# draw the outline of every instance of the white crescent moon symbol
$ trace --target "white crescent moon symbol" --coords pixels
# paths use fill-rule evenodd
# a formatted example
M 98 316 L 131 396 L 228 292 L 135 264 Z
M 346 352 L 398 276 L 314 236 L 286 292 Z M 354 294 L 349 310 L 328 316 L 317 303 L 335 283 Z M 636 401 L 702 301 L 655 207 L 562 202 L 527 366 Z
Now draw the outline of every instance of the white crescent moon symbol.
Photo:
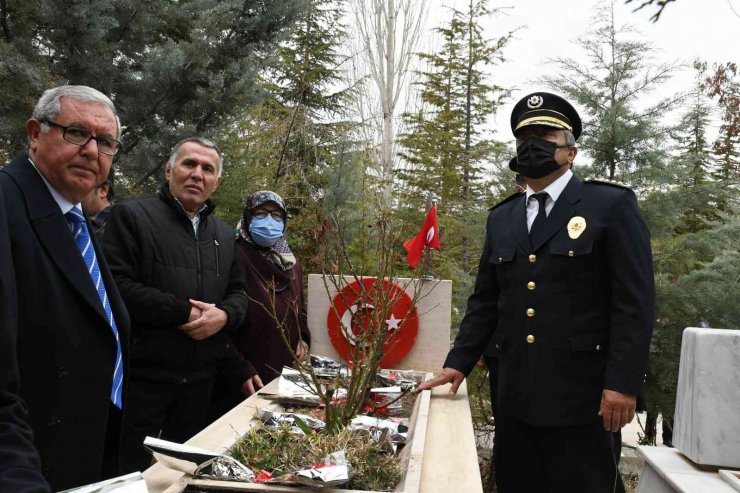
M 361 308 L 375 309 L 373 305 L 365 303 L 361 303 L 359 307 L 357 304 L 352 304 L 342 315 L 340 321 L 343 328 L 342 332 L 345 336 L 350 344 L 356 345 L 357 340 L 353 331 L 352 332 L 351 324 L 352 316 L 358 312 Z
M 427 243 L 431 243 L 432 239 L 434 238 L 435 230 L 433 226 L 429 228 L 429 229 L 426 236 L 426 241 Z

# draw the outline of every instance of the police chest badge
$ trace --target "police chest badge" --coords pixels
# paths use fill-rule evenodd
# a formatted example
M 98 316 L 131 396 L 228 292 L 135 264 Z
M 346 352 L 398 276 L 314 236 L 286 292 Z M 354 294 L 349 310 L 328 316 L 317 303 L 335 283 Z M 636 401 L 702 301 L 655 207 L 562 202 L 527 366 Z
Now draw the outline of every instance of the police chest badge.
M 567 228 L 568 230 L 568 234 L 571 239 L 577 239 L 585 231 L 586 227 L 586 222 L 584 218 L 580 216 L 575 216 L 569 220 Z

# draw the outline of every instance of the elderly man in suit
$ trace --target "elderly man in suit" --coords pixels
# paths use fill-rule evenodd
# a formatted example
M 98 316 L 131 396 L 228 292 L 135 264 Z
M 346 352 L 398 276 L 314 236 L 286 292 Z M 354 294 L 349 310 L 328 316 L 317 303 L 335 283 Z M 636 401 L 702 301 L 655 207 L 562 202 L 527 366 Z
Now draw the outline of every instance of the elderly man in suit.
M 0 172 L 0 187 L 4 196 L 18 305 L 16 354 L 20 377 L 20 396 L 28 405 L 28 419 L 40 457 L 43 474 L 55 491 L 93 482 L 118 471 L 116 465 L 104 472 L 104 457 L 114 457 L 117 450 L 129 328 L 128 315 L 106 262 L 81 208 L 80 201 L 108 176 L 113 157 L 119 149 L 120 127 L 113 102 L 99 91 L 85 86 L 61 86 L 45 91 L 27 122 L 28 152 L 16 158 Z
M 490 209 L 486 238 L 475 286 L 457 337 L 439 376 L 420 387 L 425 388 L 452 382 L 450 394 L 455 394 L 465 375 L 470 372 L 481 354 L 498 363 L 496 422 L 496 476 L 500 492 L 602 492 L 623 491 L 614 450 L 618 448 L 620 429 L 633 418 L 646 366 L 654 313 L 654 291 L 650 239 L 634 194 L 629 188 L 607 183 L 580 180 L 571 170 L 577 153 L 576 142 L 582 127 L 577 111 L 561 97 L 539 91 L 523 98 L 513 109 L 511 123 L 518 151 L 509 167 L 525 177 L 527 187 Z

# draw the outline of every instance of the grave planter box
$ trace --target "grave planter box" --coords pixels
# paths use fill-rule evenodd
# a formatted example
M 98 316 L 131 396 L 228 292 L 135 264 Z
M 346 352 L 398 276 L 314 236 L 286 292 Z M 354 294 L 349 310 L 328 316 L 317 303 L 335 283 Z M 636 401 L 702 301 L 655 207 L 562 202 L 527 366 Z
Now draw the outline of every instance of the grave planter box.
M 393 491 L 408 493 L 418 493 L 420 489 L 420 481 L 430 403 L 430 391 L 423 391 L 416 398 L 409 424 L 409 434 L 406 444 L 399 454 L 403 475 L 401 480 Z M 272 408 L 281 410 L 281 406 L 275 404 L 262 398 L 257 394 L 248 399 L 208 427 L 201 433 L 223 433 L 224 428 L 230 429 L 235 421 L 247 418 L 247 427 L 234 428 L 216 452 L 220 452 L 228 448 L 250 427 L 258 423 L 256 416 L 257 411 L 269 405 Z M 233 482 L 202 479 L 185 476 L 164 491 L 167 493 L 181 493 L 192 488 L 196 491 L 242 491 L 287 492 L 316 491 L 310 488 L 278 485 Z M 377 493 L 369 490 L 357 490 L 326 488 L 320 491 L 341 493 Z M 277 379 L 263 388 L 264 392 L 274 392 L 277 387 Z

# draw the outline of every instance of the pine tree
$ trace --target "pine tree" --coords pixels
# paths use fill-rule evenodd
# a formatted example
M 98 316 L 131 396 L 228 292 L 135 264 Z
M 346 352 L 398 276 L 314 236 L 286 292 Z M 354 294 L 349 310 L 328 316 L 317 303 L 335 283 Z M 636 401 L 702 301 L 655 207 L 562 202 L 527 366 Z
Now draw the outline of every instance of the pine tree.
M 291 209 L 291 245 L 309 267 L 318 250 L 313 229 L 320 222 L 328 203 L 333 207 L 339 207 L 354 194 L 336 188 L 348 186 L 346 180 L 354 182 L 357 176 L 353 168 L 356 164 L 350 123 L 344 120 L 346 104 L 353 92 L 343 81 L 343 64 L 346 57 L 340 52 L 346 33 L 342 22 L 345 0 L 309 0 L 288 38 L 281 43 L 277 54 L 278 64 L 261 74 L 261 88 L 268 95 L 262 103 L 224 125 L 223 130 L 226 140 L 224 149 L 232 166 L 228 173 L 228 182 L 217 191 L 224 216 L 234 220 L 241 216 L 245 195 L 260 189 L 271 189 L 281 194 Z
M 619 181 L 641 187 L 657 186 L 669 170 L 665 168 L 666 159 L 662 145 L 667 139 L 666 131 L 660 123 L 661 118 L 681 100 L 681 95 L 668 97 L 642 110 L 638 109 L 644 97 L 660 87 L 679 67 L 675 64 L 659 64 L 652 58 L 653 50 L 648 43 L 637 38 L 632 28 L 615 24 L 614 9 L 616 0 L 612 0 L 608 7 L 598 11 L 595 29 L 577 40 L 577 44 L 587 57 L 588 63 L 582 64 L 571 58 L 558 58 L 554 60 L 560 75 L 543 78 L 544 82 L 561 92 L 568 99 L 576 103 L 586 110 L 582 117 L 584 130 L 578 145 L 589 154 L 593 163 L 583 171 L 585 175 Z
M 481 224 L 488 183 L 485 179 L 484 167 L 498 161 L 504 145 L 495 141 L 486 127 L 486 123 L 498 110 L 509 91 L 489 83 L 485 70 L 503 60 L 503 50 L 510 38 L 510 34 L 494 40 L 485 39 L 479 22 L 482 18 L 493 13 L 487 7 L 487 0 L 470 0 L 465 11 L 452 10 L 450 22 L 434 30 L 442 38 L 442 45 L 438 52 L 419 55 L 429 68 L 420 73 L 421 80 L 418 84 L 422 106 L 418 112 L 404 114 L 404 121 L 409 129 L 399 138 L 403 149 L 400 153 L 406 163 L 406 167 L 398 172 L 398 176 L 408 188 L 403 195 L 403 203 L 419 211 L 430 197 L 439 202 L 440 229 L 447 232 L 444 257 L 472 266 L 479 247 L 478 234 Z M 472 221 L 477 216 L 481 221 Z
M 120 184 L 150 188 L 157 184 L 169 150 L 176 141 L 188 134 L 208 134 L 229 116 L 257 101 L 256 77 L 265 64 L 272 44 L 300 10 L 300 0 L 192 0 L 173 2 L 158 0 L 34 2 L 7 0 L 0 3 L 3 28 L 0 32 L 0 90 L 14 96 L 0 101 L 0 131 L 13 152 L 24 148 L 23 121 L 30 115 L 33 103 L 48 86 L 65 83 L 89 85 L 109 94 L 117 105 L 123 126 L 123 145 L 115 166 L 126 175 Z

